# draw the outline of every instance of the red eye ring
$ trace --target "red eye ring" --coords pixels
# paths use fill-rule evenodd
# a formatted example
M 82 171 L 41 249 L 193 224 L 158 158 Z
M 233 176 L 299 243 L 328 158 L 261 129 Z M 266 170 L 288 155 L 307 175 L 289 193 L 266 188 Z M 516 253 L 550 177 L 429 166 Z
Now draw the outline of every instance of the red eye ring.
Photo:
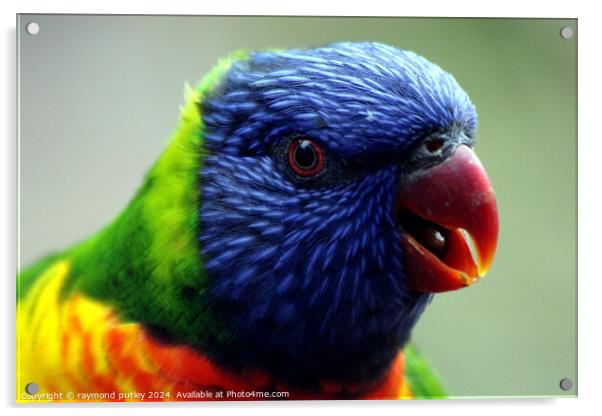
M 288 148 L 288 161 L 289 165 L 295 174 L 304 177 L 311 177 L 321 172 L 324 167 L 325 159 L 324 152 L 321 146 L 309 139 L 305 138 L 298 138 L 293 140 L 292 140 Z

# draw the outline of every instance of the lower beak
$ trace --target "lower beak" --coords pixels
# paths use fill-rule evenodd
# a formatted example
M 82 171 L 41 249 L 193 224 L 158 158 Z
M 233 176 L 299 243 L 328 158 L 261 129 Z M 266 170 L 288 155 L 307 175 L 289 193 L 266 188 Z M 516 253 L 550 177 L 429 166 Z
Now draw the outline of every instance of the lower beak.
M 491 184 L 481 163 L 472 149 L 461 144 L 445 161 L 433 167 L 412 174 L 402 187 L 398 208 L 398 213 L 401 218 L 411 218 L 405 222 L 401 221 L 404 264 L 408 285 L 411 290 L 422 292 L 443 292 L 469 286 L 485 275 L 493 260 L 497 244 L 498 230 L 498 217 L 496 200 Z M 434 234 L 437 239 L 437 251 L 428 242 Z M 472 256 L 470 238 L 476 252 L 476 259 Z M 423 237 L 427 231 L 431 237 Z

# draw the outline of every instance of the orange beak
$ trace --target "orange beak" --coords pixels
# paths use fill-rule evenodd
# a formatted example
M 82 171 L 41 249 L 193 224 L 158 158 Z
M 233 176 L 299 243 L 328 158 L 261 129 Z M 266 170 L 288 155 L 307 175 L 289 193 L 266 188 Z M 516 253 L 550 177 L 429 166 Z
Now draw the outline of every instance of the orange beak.
M 443 162 L 431 168 L 413 173 L 402 186 L 398 209 L 398 214 L 402 228 L 402 241 L 405 269 L 410 290 L 422 292 L 441 292 L 454 290 L 471 285 L 486 274 L 494 258 L 498 234 L 498 217 L 496 200 L 491 184 L 481 163 L 472 149 L 461 144 L 450 157 Z M 476 259 L 472 256 L 469 235 L 476 252 Z

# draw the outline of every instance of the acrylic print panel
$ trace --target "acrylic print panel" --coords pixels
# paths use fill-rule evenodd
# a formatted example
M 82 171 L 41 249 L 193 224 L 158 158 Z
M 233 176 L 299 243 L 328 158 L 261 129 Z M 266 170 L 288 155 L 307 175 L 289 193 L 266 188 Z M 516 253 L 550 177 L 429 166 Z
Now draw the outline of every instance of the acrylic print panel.
M 19 269 L 17 289 L 17 401 L 113 401 L 514 397 L 577 396 L 576 349 L 576 92 L 577 20 L 481 19 L 39 15 L 21 15 L 17 18 L 19 79 Z

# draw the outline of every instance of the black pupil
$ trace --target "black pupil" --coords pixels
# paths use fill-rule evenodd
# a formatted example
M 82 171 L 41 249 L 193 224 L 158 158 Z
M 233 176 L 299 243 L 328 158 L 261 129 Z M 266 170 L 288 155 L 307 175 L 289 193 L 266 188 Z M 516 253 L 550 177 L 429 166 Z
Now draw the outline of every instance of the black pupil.
M 299 142 L 294 151 L 294 160 L 298 167 L 305 170 L 309 170 L 315 166 L 317 162 L 317 157 L 316 152 L 311 142 L 307 140 L 304 140 Z

